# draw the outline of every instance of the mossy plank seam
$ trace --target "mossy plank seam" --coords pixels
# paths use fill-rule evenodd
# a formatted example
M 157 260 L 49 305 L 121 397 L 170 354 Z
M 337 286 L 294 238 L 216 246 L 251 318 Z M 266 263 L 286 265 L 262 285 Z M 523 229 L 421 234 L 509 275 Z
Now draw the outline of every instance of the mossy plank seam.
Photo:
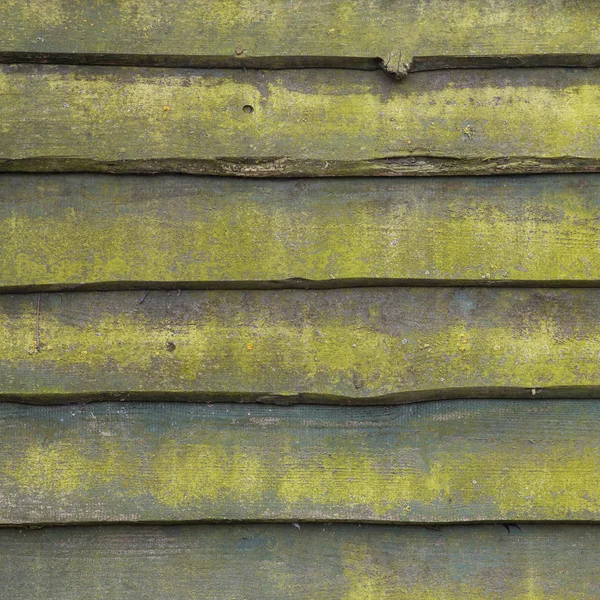
M 0 133 L 0 171 L 188 172 L 194 174 L 251 176 L 429 175 L 593 171 L 600 169 L 600 137 L 598 133 L 598 97 L 600 93 L 600 71 L 580 69 L 514 69 L 418 72 L 400 84 L 377 72 L 317 69 L 286 71 L 162 69 L 20 65 L 0 66 L 0 110 L 4 117 Z
M 0 32 L 0 59 L 5 61 L 36 60 L 44 62 L 87 62 L 117 64 L 139 64 L 163 66 L 271 68 L 309 66 L 368 68 L 380 66 L 400 77 L 410 70 L 472 66 L 586 66 L 599 65 L 600 11 L 594 4 L 580 0 L 567 3 L 560 0 L 504 0 L 493 2 L 486 0 L 417 0 L 393 4 L 372 0 L 336 0 L 325 3 L 314 0 L 287 0 L 243 2 L 152 0 L 124 1 L 99 8 L 80 0 L 34 0 L 26 3 L 10 0 L 4 6 L 4 17 Z

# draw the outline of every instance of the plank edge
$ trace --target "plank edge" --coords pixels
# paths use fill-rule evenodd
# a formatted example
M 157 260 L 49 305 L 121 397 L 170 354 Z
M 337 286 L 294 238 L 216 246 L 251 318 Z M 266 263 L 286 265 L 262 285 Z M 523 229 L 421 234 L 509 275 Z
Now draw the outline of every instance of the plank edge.
M 348 160 L 293 159 L 285 156 L 273 157 L 246 157 L 184 158 L 173 157 L 142 159 L 104 159 L 61 157 L 0 158 L 0 173 L 67 173 L 71 172 L 151 174 L 166 173 L 267 178 L 385 176 L 435 176 L 521 174 L 566 173 L 600 173 L 600 158 L 569 156 L 552 157 L 516 156 L 477 157 L 469 158 L 428 155 L 403 155 L 368 159 Z
M 335 68 L 369 70 L 381 69 L 397 79 L 401 79 L 411 73 L 431 70 L 517 68 L 557 67 L 562 68 L 600 68 L 600 54 L 590 53 L 496 54 L 474 56 L 468 55 L 428 55 L 402 56 L 401 51 L 391 51 L 386 57 L 337 55 L 263 55 L 251 56 L 246 54 L 218 55 L 133 54 L 123 53 L 68 52 L 0 51 L 0 64 L 37 64 L 87 66 L 123 66 L 192 68 L 298 69 L 309 68 Z M 397 63 L 393 57 L 398 57 Z
M 490 399 L 521 400 L 525 399 L 556 400 L 600 399 L 600 386 L 511 387 L 490 386 L 488 387 L 462 387 L 399 392 L 387 395 L 349 395 L 341 396 L 324 393 L 302 393 L 291 395 L 274 394 L 267 392 L 260 393 L 230 392 L 210 392 L 198 390 L 192 392 L 168 391 L 144 391 L 104 390 L 100 392 L 88 392 L 83 389 L 75 393 L 28 393 L 20 394 L 0 392 L 0 402 L 35 405 L 54 405 L 77 404 L 108 401 L 137 402 L 230 403 L 250 403 L 287 406 L 312 404 L 317 405 L 380 406 L 390 406 L 418 402 L 457 400 L 483 400 Z M 44 351 L 43 347 L 37 356 L 43 356 Z

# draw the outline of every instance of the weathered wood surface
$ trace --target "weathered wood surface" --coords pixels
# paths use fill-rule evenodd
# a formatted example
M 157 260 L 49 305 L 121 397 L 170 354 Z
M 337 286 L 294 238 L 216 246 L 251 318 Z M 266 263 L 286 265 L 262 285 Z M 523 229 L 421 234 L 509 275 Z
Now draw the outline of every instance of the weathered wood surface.
M 315 406 L 269 407 L 263 405 L 176 403 L 102 403 L 74 406 L 42 407 L 0 403 L 0 524 L 219 521 L 336 521 L 430 523 L 509 521 L 600 520 L 600 404 L 594 400 L 489 400 L 473 401 L 455 400 L 390 407 L 336 407 Z
M 454 526 L 431 530 L 412 526 L 302 525 L 300 530 L 290 525 L 218 525 L 58 528 L 29 531 L 7 529 L 0 531 L 0 587 L 10 600 L 69 600 L 118 598 L 122 600 L 158 600 L 243 598 L 247 600 L 378 600 L 393 598 L 399 600 L 513 600 L 520 597 L 538 600 L 591 600 L 600 597 L 600 570 L 597 558 L 600 551 L 600 528 L 595 525 L 523 525 L 507 529 L 502 525 Z
M 597 65 L 600 53 L 600 10 L 596 3 L 583 0 L 416 0 L 384 3 L 380 0 L 257 0 L 250 2 L 179 0 L 127 0 L 99 6 L 82 0 L 5 0 L 0 28 L 0 59 L 6 61 L 29 60 L 78 63 L 133 64 L 220 67 L 229 66 L 270 68 L 304 66 L 338 66 L 373 69 L 380 65 L 397 74 L 412 70 L 452 67 L 512 65 Z
M 197 174 L 264 176 L 326 175 L 488 174 L 493 173 L 598 170 L 600 166 L 599 104 L 600 70 L 572 69 L 513 69 L 418 72 L 400 84 L 381 73 L 324 69 L 285 71 L 150 69 L 126 67 L 80 67 L 25 65 L 4 65 L 0 70 L 0 171 L 42 171 L 187 172 Z
M 93 399 L 110 393 L 125 397 L 196 398 L 200 394 L 215 400 L 234 399 L 297 402 L 394 402 L 457 397 L 563 397 L 596 397 L 600 389 L 600 289 L 390 288 L 318 290 L 94 292 L 0 295 L 0 398 L 33 402 L 63 402 L 74 394 Z
M 84 288 L 101 289 L 144 287 L 198 288 L 209 287 L 328 287 L 393 284 L 428 284 L 597 285 L 600 281 L 600 176 L 594 174 L 475 178 L 333 178 L 304 180 L 257 180 L 184 176 L 49 175 L 7 174 L 0 176 L 0 288 L 5 291 Z

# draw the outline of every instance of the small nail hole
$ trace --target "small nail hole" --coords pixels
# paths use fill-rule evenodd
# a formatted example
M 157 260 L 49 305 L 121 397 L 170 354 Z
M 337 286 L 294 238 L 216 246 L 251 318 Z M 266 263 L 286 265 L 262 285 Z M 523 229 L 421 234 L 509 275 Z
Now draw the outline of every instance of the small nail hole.
M 249 105 L 244 105 L 243 107 L 243 111 L 248 114 L 250 114 L 254 112 L 254 110 L 253 106 Z
M 172 352 L 176 349 L 176 345 L 171 341 L 170 341 L 166 343 L 166 347 L 167 351 Z

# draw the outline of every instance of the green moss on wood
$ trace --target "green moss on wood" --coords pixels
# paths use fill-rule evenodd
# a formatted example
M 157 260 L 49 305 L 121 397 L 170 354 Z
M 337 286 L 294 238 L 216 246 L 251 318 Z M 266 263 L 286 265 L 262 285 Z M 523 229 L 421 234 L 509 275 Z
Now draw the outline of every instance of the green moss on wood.
M 95 67 L 79 67 L 5 66 L 0 74 L 0 109 L 4 117 L 0 138 L 0 170 L 173 171 L 248 176 L 404 174 L 523 172 L 546 170 L 597 170 L 600 153 L 597 131 L 596 106 L 599 89 L 595 70 L 509 70 L 420 73 L 399 86 L 382 74 L 327 70 L 268 72 L 173 70 Z M 244 106 L 253 106 L 253 112 L 244 112 Z
M 0 287 L 34 289 L 86 286 L 106 288 L 147 284 L 180 287 L 271 285 L 336 285 L 420 282 L 453 284 L 542 282 L 566 285 L 597 282 L 600 278 L 600 249 L 597 243 L 600 193 L 597 175 L 530 176 L 525 178 L 338 179 L 268 181 L 183 177 L 72 175 L 0 175 Z
M 188 397 L 203 393 L 218 399 L 235 397 L 327 401 L 399 401 L 501 393 L 516 396 L 536 394 L 596 394 L 600 386 L 597 365 L 600 348 L 600 297 L 596 289 L 546 290 L 419 288 L 359 288 L 340 290 L 113 292 L 42 294 L 38 316 L 38 294 L 0 295 L 0 373 L 3 397 L 55 402 L 76 393 L 97 397 L 106 393 L 148 396 L 164 393 Z
M 6 450 L 0 458 L 0 493 L 4 499 L 3 524 L 135 521 L 221 520 L 298 520 L 398 522 L 427 522 L 561 520 L 599 520 L 600 498 L 596 483 L 600 460 L 597 401 L 484 401 L 452 401 L 393 407 L 275 407 L 234 405 L 101 403 L 83 406 L 29 407 L 8 404 L 0 405 L 0 438 Z

